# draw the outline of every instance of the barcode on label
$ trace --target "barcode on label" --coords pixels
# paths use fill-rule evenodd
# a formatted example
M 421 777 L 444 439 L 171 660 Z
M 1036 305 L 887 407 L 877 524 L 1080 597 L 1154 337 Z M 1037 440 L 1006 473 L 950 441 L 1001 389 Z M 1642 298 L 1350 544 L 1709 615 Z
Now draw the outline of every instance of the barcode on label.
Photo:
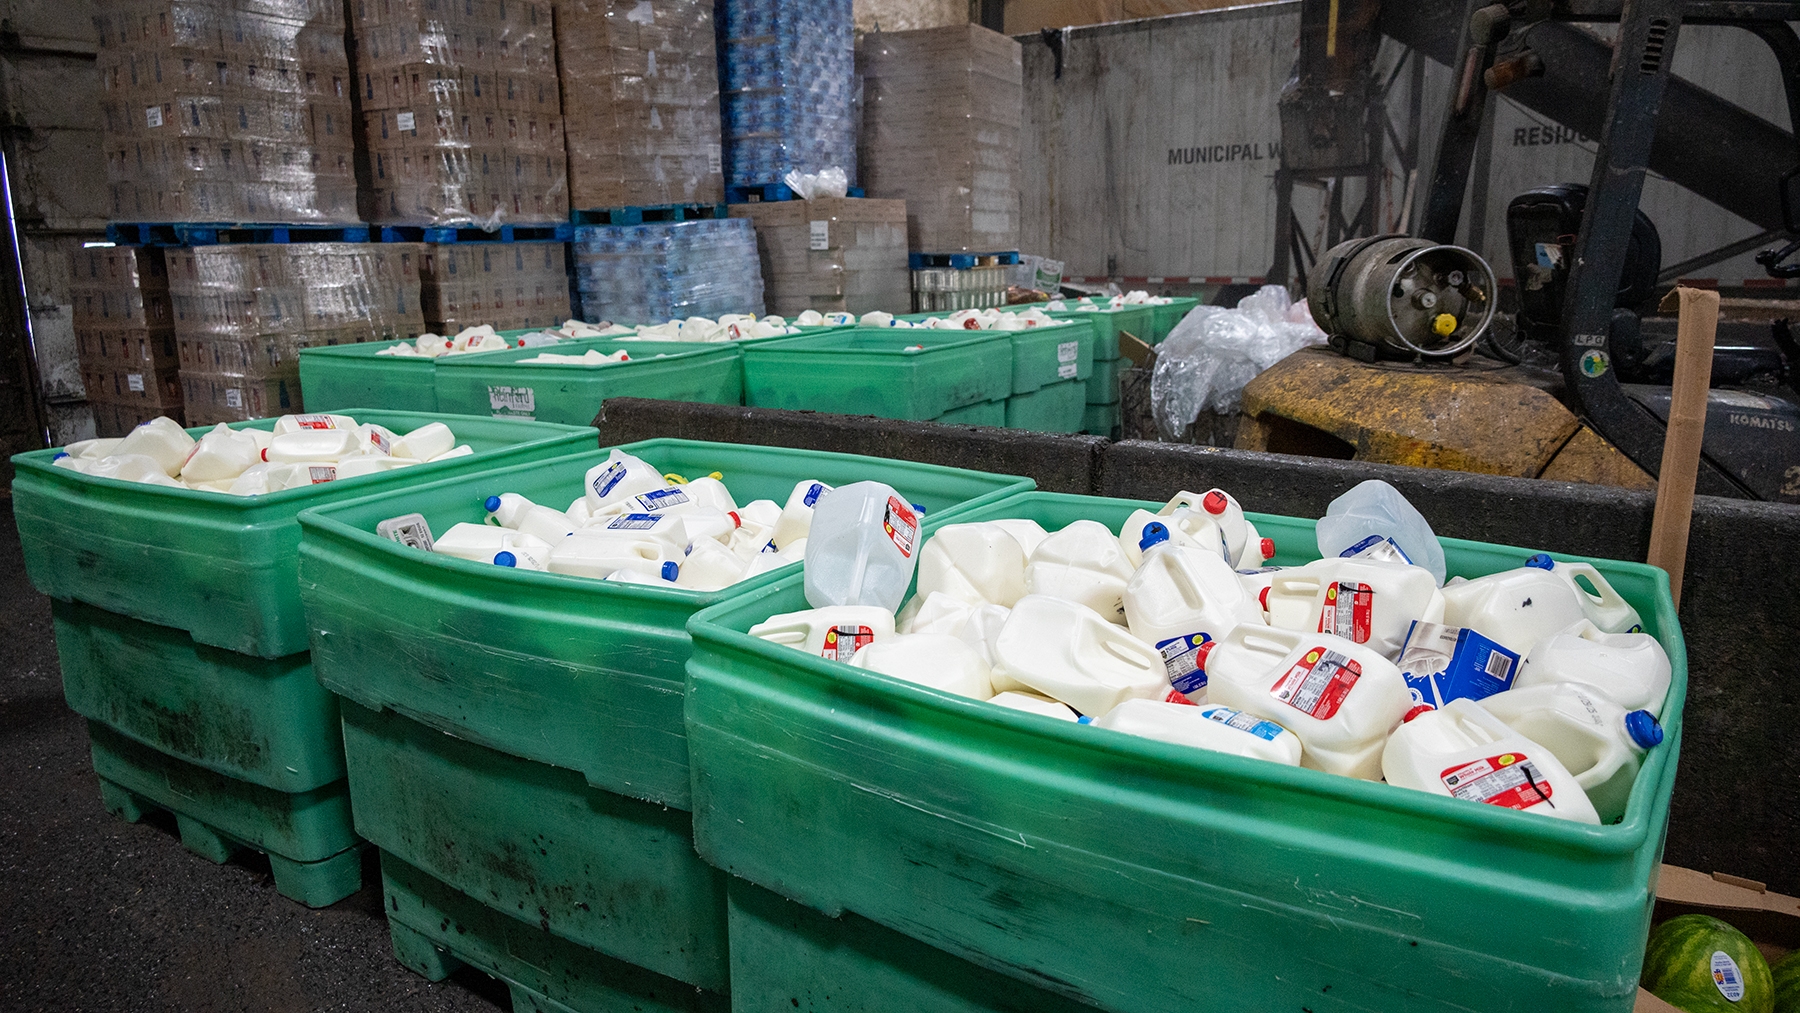
M 1496 651 L 1490 654 L 1484 667 L 1486 674 L 1492 677 L 1503 681 L 1508 679 L 1513 663 L 1511 658 Z
M 309 466 L 309 473 L 312 484 L 318 484 L 333 481 L 337 478 L 337 470 L 335 466 Z
M 610 530 L 646 530 L 654 527 L 660 518 L 654 514 L 627 514 L 611 522 L 606 526 Z

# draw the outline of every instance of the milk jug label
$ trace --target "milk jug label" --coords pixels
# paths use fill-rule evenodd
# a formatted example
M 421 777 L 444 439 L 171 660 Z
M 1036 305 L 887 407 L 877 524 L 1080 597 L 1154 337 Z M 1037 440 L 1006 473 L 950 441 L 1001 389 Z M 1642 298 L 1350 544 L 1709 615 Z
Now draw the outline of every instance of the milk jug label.
M 1229 708 L 1221 707 L 1214 707 L 1205 712 L 1205 716 L 1210 719 L 1251 734 L 1268 741 L 1274 741 L 1284 730 L 1277 724 L 1251 716 Z
M 616 518 L 607 525 L 607 530 L 647 530 L 653 528 L 661 518 L 657 514 L 639 513 L 632 513 Z
M 535 393 L 533 388 L 527 387 L 497 386 L 489 385 L 488 390 L 491 411 L 497 416 L 502 414 L 513 415 L 533 415 L 535 411 Z
M 1337 652 L 1315 647 L 1276 682 L 1270 693 L 1274 697 L 1319 720 L 1327 720 L 1335 715 L 1362 673 L 1359 663 Z
M 819 483 L 814 482 L 808 489 L 802 500 L 803 505 L 809 508 L 814 507 L 824 491 L 824 487 Z
M 909 506 L 896 497 L 890 497 L 887 504 L 883 523 L 884 531 L 904 557 L 911 557 L 918 531 L 918 523 L 916 517 Z
M 1380 562 L 1410 564 L 1414 561 L 1390 538 L 1378 535 L 1370 535 L 1340 553 L 1340 558 L 1360 558 Z
M 1331 633 L 1357 643 L 1366 643 L 1370 635 L 1374 590 L 1365 584 L 1349 582 L 1334 582 L 1327 587 L 1318 632 Z
M 1199 668 L 1197 660 L 1200 647 L 1213 639 L 1205 633 L 1194 633 L 1161 641 L 1156 646 L 1162 656 L 1166 674 L 1172 687 L 1183 694 L 1191 694 L 1203 690 L 1207 684 L 1206 674 Z
M 1438 708 L 1457 698 L 1481 699 L 1510 688 L 1517 670 L 1519 655 L 1469 629 L 1414 621 L 1402 647 L 1397 663 L 1416 703 Z
M 336 466 L 322 465 L 309 466 L 310 481 L 313 485 L 336 480 L 337 475 Z
M 626 476 L 626 468 L 624 462 L 615 462 L 593 480 L 592 487 L 596 495 L 603 498 Z
M 313 430 L 333 430 L 337 428 L 335 422 L 327 415 L 297 415 L 294 422 L 300 429 Z
M 370 442 L 385 454 L 391 453 L 391 445 L 389 440 L 383 435 L 381 431 L 372 429 L 369 434 Z
M 1453 797 L 1521 810 L 1550 801 L 1553 794 L 1552 786 L 1524 753 L 1506 753 L 1444 769 L 1441 780 Z
M 869 645 L 874 639 L 873 629 L 867 626 L 849 625 L 839 625 L 827 631 L 821 656 L 829 660 L 850 661 L 858 649 Z
M 650 492 L 636 497 L 637 501 L 645 511 L 650 512 L 664 511 L 673 507 L 688 503 L 689 499 L 681 489 L 670 488 Z
M 1733 1003 L 1737 1003 L 1742 999 L 1745 989 L 1742 974 L 1737 964 L 1729 955 L 1721 951 L 1714 951 L 1711 957 L 1711 970 L 1715 986 L 1724 998 Z

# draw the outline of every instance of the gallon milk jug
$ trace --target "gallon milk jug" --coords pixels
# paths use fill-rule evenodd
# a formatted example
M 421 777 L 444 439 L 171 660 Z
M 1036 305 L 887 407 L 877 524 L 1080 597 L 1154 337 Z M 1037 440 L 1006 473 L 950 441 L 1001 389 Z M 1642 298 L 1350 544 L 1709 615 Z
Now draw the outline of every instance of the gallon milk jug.
M 1157 648 L 1164 658 L 1165 672 L 1172 686 L 1193 699 L 1204 699 L 1205 675 L 1198 667 L 1197 654 L 1200 645 L 1221 639 L 1241 621 L 1263 625 L 1261 610 L 1245 596 L 1237 574 L 1217 554 L 1172 544 L 1154 545 L 1127 585 L 1123 598 L 1131 634 Z
M 1240 584 L 1244 590 L 1245 595 L 1263 611 L 1263 620 L 1267 622 L 1266 609 L 1267 596 L 1275 575 L 1289 567 L 1265 566 L 1251 569 L 1238 568 Z
M 130 453 L 126 454 L 114 454 L 88 465 L 86 473 L 92 476 L 178 488 L 186 488 L 170 477 L 162 461 L 147 454 Z
M 160 417 L 137 426 L 112 449 L 110 456 L 140 455 L 151 458 L 159 465 L 165 477 L 173 478 L 178 475 L 196 441 L 176 423 L 167 417 Z
M 617 537 L 635 540 L 650 539 L 663 544 L 666 558 L 679 558 L 685 554 L 690 542 L 682 516 L 661 514 L 623 513 L 597 519 L 575 533 L 579 536 L 593 538 Z
M 678 586 L 672 580 L 668 580 L 659 575 L 651 575 L 628 569 L 619 569 L 602 579 L 607 582 L 659 587 L 666 589 Z
M 1028 689 L 1056 699 L 1084 714 L 1103 714 L 1130 698 L 1162 698 L 1169 690 L 1160 653 L 1119 626 L 1107 622 L 1089 608 L 1068 600 L 1041 595 L 1027 595 L 1016 603 L 994 643 L 993 683 L 996 691 Z
M 1610 823 L 1623 816 L 1644 752 L 1661 743 L 1664 733 L 1653 715 L 1644 710 L 1628 711 L 1591 688 L 1572 683 L 1556 683 L 1509 690 L 1481 700 L 1481 706 L 1507 726 L 1549 750 L 1580 784 L 1602 822 Z
M 1316 526 L 1317 543 L 1321 556 L 1328 558 L 1354 554 L 1362 550 L 1365 540 L 1372 544 L 1391 538 L 1409 562 L 1425 567 L 1441 585 L 1447 575 L 1444 553 L 1429 524 L 1398 490 L 1382 480 L 1367 480 L 1333 500 Z
M 1509 727 L 1474 700 L 1459 698 L 1436 710 L 1420 710 L 1392 734 L 1380 758 L 1385 779 L 1393 785 L 1590 824 L 1599 824 L 1599 817 L 1579 783 L 1549 749 Z
M 795 486 L 774 525 L 772 539 L 778 549 L 784 549 L 794 540 L 807 537 L 817 504 L 824 495 L 832 491 L 832 487 L 813 480 L 803 480 Z
M 1296 736 L 1276 723 L 1215 704 L 1195 706 L 1141 699 L 1126 701 L 1092 722 L 1096 726 L 1167 742 L 1298 766 L 1302 758 L 1302 744 Z
M 1037 714 L 1073 723 L 1078 721 L 1079 717 L 1075 712 L 1065 705 L 1040 694 L 1023 691 L 1009 691 L 994 695 L 988 702 L 1012 709 Z
M 339 429 L 354 430 L 358 427 L 354 419 L 346 415 L 324 414 L 304 414 L 300 415 L 285 415 L 278 418 L 272 429 L 272 435 L 279 435 L 310 430 L 320 430 Z
M 1581 562 L 1555 561 L 1546 554 L 1537 554 L 1527 561 L 1527 565 L 1548 570 L 1560 577 L 1571 587 L 1587 619 L 1604 633 L 1615 634 L 1642 631 L 1641 615 L 1610 584 L 1592 564 Z
M 1645 710 L 1660 717 L 1673 674 L 1668 656 L 1656 638 L 1646 633 L 1606 634 L 1586 619 L 1537 643 L 1530 650 L 1515 681 L 1515 689 L 1563 681 L 1589 685 L 1628 711 Z
M 360 453 L 361 444 L 354 429 L 320 429 L 299 431 L 276 435 L 263 455 L 270 464 L 327 461 L 334 462 L 346 457 Z
M 774 527 L 779 520 L 783 508 L 772 500 L 758 499 L 736 509 L 745 526 L 760 526 L 768 529 L 772 534 Z
M 118 438 L 98 438 L 74 442 L 63 448 L 67 454 L 78 459 L 97 460 L 111 455 L 122 440 Z
M 679 573 L 677 583 L 692 590 L 707 592 L 720 590 L 743 579 L 748 564 L 719 542 L 709 538 L 700 538 L 691 543 L 684 559 L 679 560 Z
M 1122 596 L 1133 571 L 1113 533 L 1102 523 L 1086 519 L 1075 521 L 1045 539 L 1032 554 L 1026 570 L 1026 594 L 1060 598 L 1087 606 L 1107 621 L 1122 624 L 1126 621 Z
M 458 523 L 432 542 L 432 552 L 481 563 L 495 563 L 508 555 L 513 559 L 510 565 L 539 570 L 545 569 L 551 553 L 550 545 L 533 536 L 503 528 L 480 524 Z
M 336 465 L 337 479 L 342 480 L 416 465 L 422 463 L 414 460 L 393 458 L 379 454 L 357 454 L 340 459 Z
M 1466 581 L 1454 581 L 1443 586 L 1444 625 L 1472 629 L 1521 656 L 1538 642 L 1573 625 L 1585 616 L 1576 593 L 1569 583 L 1547 570 L 1527 566 Z
M 1197 541 L 1182 527 L 1173 523 L 1170 518 L 1152 514 L 1145 510 L 1139 509 L 1133 511 L 1122 525 L 1118 537 L 1120 548 L 1127 562 L 1134 570 L 1141 565 L 1146 551 L 1149 547 L 1166 541 L 1176 545 L 1193 548 L 1203 548 L 1218 554 L 1220 542 L 1215 538 L 1209 538 L 1204 545 Z
M 445 423 L 433 422 L 407 433 L 394 443 L 390 451 L 392 456 L 426 461 L 430 461 L 452 452 L 456 445 L 454 434 Z
M 180 471 L 182 480 L 196 482 L 232 481 L 253 465 L 260 462 L 260 451 L 254 439 L 237 433 L 222 423 L 206 434 L 194 445 Z
M 1250 532 L 1248 522 L 1239 503 L 1223 490 L 1215 488 L 1201 494 L 1182 491 L 1171 499 L 1158 513 L 1162 516 L 1174 516 L 1180 511 L 1189 511 L 1207 518 L 1218 529 L 1225 559 L 1235 565 L 1240 556 L 1244 555 Z
M 711 476 L 704 476 L 692 480 L 680 487 L 688 499 L 700 506 L 724 513 L 730 513 L 738 509 L 736 502 L 723 481 Z
M 877 641 L 895 636 L 892 612 L 878 606 L 834 606 L 776 615 L 750 629 L 749 635 L 799 649 L 830 660 L 849 661 L 859 649 Z
M 510 492 L 488 497 L 484 504 L 491 522 L 503 527 L 531 534 L 553 545 L 574 532 L 575 528 L 565 513 L 534 503 L 522 495 Z
M 1241 570 L 1254 569 L 1264 566 L 1275 555 L 1276 547 L 1273 539 L 1261 536 L 1254 524 L 1247 519 L 1245 521 L 1247 535 L 1244 549 L 1235 560 L 1231 561 L 1234 567 Z
M 884 483 L 864 481 L 838 488 L 821 495 L 813 507 L 805 555 L 804 585 L 807 601 L 816 608 L 839 605 L 876 605 L 892 613 L 900 607 L 916 568 L 920 535 L 919 522 L 909 502 Z
M 1013 519 L 1000 519 L 989 522 L 996 525 L 1010 533 L 1019 544 L 1027 560 L 1048 535 L 1044 528 L 1036 521 L 1028 519 L 1011 518 Z
M 960 639 L 942 633 L 899 634 L 879 640 L 856 652 L 850 663 L 856 667 L 877 672 L 924 686 L 980 700 L 987 700 L 993 696 L 989 666 Z
M 1326 558 L 1275 573 L 1263 603 L 1271 626 L 1300 630 L 1332 633 L 1356 643 L 1367 644 L 1385 657 L 1396 657 L 1414 620 L 1438 624 L 1444 615 L 1444 598 L 1430 572 L 1419 566 L 1386 564 L 1347 558 Z
M 591 514 L 600 515 L 622 505 L 633 496 L 664 488 L 668 485 L 654 467 L 630 454 L 615 449 L 610 452 L 608 459 L 590 469 L 585 476 L 585 496 Z
M 708 506 L 698 506 L 693 509 L 678 514 L 686 539 L 690 543 L 700 540 L 714 541 L 728 548 L 741 522 L 735 513 L 723 513 Z
M 923 633 L 927 632 L 953 634 L 962 627 L 974 610 L 975 605 L 947 593 L 935 591 L 928 594 L 922 592 L 915 595 L 897 617 L 896 628 L 899 633 Z
M 624 534 L 615 535 L 595 534 L 587 528 L 563 539 L 550 549 L 547 567 L 551 572 L 602 579 L 623 568 L 670 581 L 678 580 L 681 565 L 666 543 L 654 538 Z
M 1333 635 L 1240 624 L 1218 643 L 1202 649 L 1201 666 L 1206 675 L 1208 701 L 1270 720 L 1294 733 L 1304 746 L 1302 766 L 1369 780 L 1380 779 L 1382 748 L 1389 733 L 1398 725 L 1410 706 L 1410 694 L 1399 668 L 1372 649 Z
M 245 496 L 266 494 L 271 491 L 268 473 L 271 467 L 265 463 L 259 463 L 248 468 L 235 479 L 227 490 L 232 495 Z
M 1010 607 L 1025 593 L 1026 557 L 1019 544 L 1004 528 L 992 523 L 950 524 L 937 530 L 925 544 L 919 556 L 917 586 L 917 595 L 944 593 L 974 605 L 989 603 Z

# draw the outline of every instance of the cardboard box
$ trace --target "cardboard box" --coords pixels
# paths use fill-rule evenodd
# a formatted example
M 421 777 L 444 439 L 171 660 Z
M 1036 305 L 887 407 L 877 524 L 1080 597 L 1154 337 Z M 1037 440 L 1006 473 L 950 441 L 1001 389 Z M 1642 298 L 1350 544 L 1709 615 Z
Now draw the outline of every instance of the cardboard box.
M 847 198 L 732 204 L 730 216 L 749 219 L 756 229 L 764 286 L 764 299 L 767 311 L 789 317 L 809 309 L 824 312 L 844 311 L 860 314 L 877 309 L 900 314 L 910 308 L 907 237 L 907 207 L 902 201 Z
M 421 261 L 421 296 L 426 324 L 434 333 L 450 335 L 468 327 L 487 323 L 499 330 L 553 327 L 572 316 L 565 243 L 463 243 L 426 246 Z
M 1666 864 L 1660 868 L 1653 921 L 1657 924 L 1682 914 L 1701 913 L 1724 920 L 1749 936 L 1770 963 L 1800 947 L 1800 899 L 1770 892 L 1762 883 L 1720 873 L 1706 874 Z M 1639 988 L 1634 1013 L 1681 1013 L 1677 1008 Z

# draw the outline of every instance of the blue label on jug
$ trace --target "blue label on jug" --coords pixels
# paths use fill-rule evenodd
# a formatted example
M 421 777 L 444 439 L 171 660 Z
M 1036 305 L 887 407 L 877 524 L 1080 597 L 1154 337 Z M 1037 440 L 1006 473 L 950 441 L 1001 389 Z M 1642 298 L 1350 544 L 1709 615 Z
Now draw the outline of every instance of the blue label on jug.
M 607 525 L 609 530 L 646 530 L 654 527 L 661 519 L 658 515 L 652 514 L 634 513 L 624 515 L 614 520 Z
M 1199 668 L 1197 657 L 1201 646 L 1212 641 L 1211 637 L 1204 633 L 1194 633 L 1161 641 L 1156 646 L 1163 658 L 1166 674 L 1172 687 L 1185 695 L 1194 695 L 1206 688 L 1207 680 L 1205 672 Z
M 824 491 L 822 484 L 814 482 L 809 488 L 803 498 L 803 505 L 810 508 L 814 506 Z
M 594 479 L 592 486 L 597 496 L 604 497 L 625 478 L 626 470 L 624 462 L 616 462 Z
M 1256 736 L 1267 741 L 1273 741 L 1285 730 L 1277 724 L 1222 706 L 1203 708 L 1202 713 L 1205 717 Z
M 688 503 L 689 499 L 681 489 L 669 488 L 655 491 L 640 495 L 637 499 L 638 503 L 647 511 L 654 512 L 663 511 L 676 506 Z
M 1341 552 L 1339 558 L 1366 558 L 1382 562 L 1413 563 L 1409 555 L 1391 538 L 1379 535 L 1370 535 Z

